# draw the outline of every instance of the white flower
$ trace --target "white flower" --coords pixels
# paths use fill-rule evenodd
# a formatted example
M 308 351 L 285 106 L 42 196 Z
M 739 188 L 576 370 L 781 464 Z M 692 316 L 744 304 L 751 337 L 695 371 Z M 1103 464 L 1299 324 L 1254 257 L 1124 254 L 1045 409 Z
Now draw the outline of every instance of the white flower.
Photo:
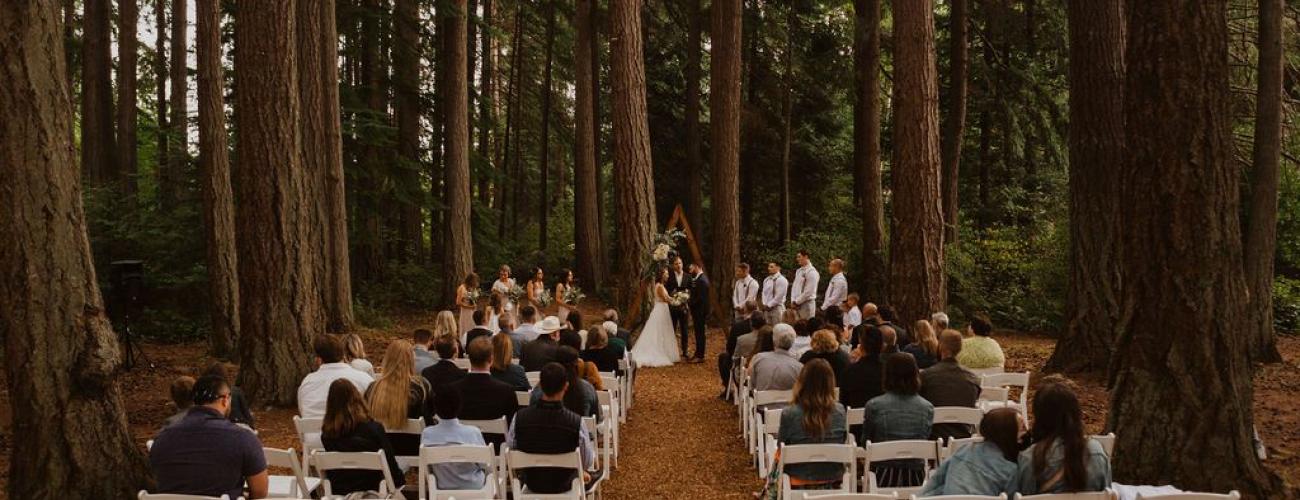
M 666 260 L 671 249 L 668 245 L 664 244 L 660 244 L 653 252 L 653 257 L 655 261 L 662 261 Z

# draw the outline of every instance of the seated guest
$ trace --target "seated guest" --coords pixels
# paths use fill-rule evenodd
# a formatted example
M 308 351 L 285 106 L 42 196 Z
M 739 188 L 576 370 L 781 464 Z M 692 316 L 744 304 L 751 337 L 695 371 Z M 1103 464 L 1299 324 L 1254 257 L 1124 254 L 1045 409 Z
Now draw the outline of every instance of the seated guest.
M 517 472 L 526 489 L 541 494 L 556 494 L 569 490 L 573 480 L 580 472 L 585 484 L 592 480 L 586 470 L 594 463 L 595 455 L 590 436 L 586 433 L 580 416 L 565 407 L 564 402 L 571 378 L 567 370 L 558 363 L 550 363 L 541 369 L 539 386 L 543 394 L 541 400 L 536 404 L 518 411 L 507 432 L 507 444 L 511 449 L 534 454 L 562 454 L 578 450 L 581 457 L 582 471 L 559 468 L 532 468 Z
M 491 336 L 494 332 L 488 327 L 487 316 L 487 312 L 482 309 L 478 309 L 472 313 L 472 317 L 475 327 L 466 332 L 465 336 L 461 340 L 461 345 L 466 346 L 476 338 Z
M 326 451 L 335 452 L 368 452 L 383 451 L 392 478 L 397 488 L 401 488 L 405 483 L 405 475 L 396 460 L 397 453 L 381 424 L 371 419 L 361 394 L 353 385 L 337 379 L 329 386 L 328 406 L 322 425 L 321 440 Z M 330 481 L 332 494 L 339 495 L 372 490 L 377 491 L 384 478 L 382 471 L 348 470 L 335 470 L 327 473 L 326 478 Z
M 846 409 L 834 399 L 835 377 L 829 364 L 824 359 L 813 359 L 803 367 L 793 391 L 792 403 L 781 412 L 778 441 L 784 445 L 817 444 L 839 444 L 847 442 Z M 783 469 L 790 477 L 792 487 L 796 489 L 830 489 L 840 487 L 844 471 L 843 464 L 823 463 L 793 464 Z M 773 468 L 765 488 L 766 498 L 773 500 L 777 498 L 781 469 Z
M 908 331 L 902 326 L 897 317 L 895 309 L 889 305 L 884 305 L 879 307 L 880 326 L 888 326 L 893 328 L 896 333 L 897 345 L 900 349 L 910 344 L 914 341 Z
M 755 359 L 762 353 L 772 352 L 774 348 L 773 342 L 774 332 L 774 326 L 763 326 L 755 334 L 756 336 L 753 342 L 753 348 L 748 352 L 745 369 L 748 370 L 752 367 Z
M 526 344 L 536 339 L 540 334 L 535 325 L 537 313 L 536 307 L 529 305 L 524 305 L 520 310 L 519 324 L 511 333 L 511 339 L 515 346 L 516 350 L 513 355 L 518 358 L 521 353 L 520 349 Z
M 516 391 L 527 391 L 531 388 L 524 369 L 518 364 L 514 363 L 512 357 L 515 350 L 512 346 L 513 340 L 511 336 L 504 334 L 497 334 L 492 337 L 493 358 L 491 364 L 491 371 L 492 377 L 509 385 Z
M 836 337 L 838 342 L 847 343 L 849 331 L 844 327 L 844 314 L 842 310 L 838 308 L 832 308 L 825 311 L 823 320 L 822 329 L 826 329 L 831 330 Z
M 460 380 L 446 385 L 444 390 L 439 393 L 456 392 L 460 395 L 461 402 L 460 417 L 469 420 L 494 420 L 502 417 L 513 418 L 518 408 L 516 389 L 509 384 L 493 377 L 489 371 L 494 361 L 494 347 L 490 339 L 481 337 L 471 341 L 466 350 L 472 366 L 468 374 Z M 498 445 L 504 442 L 504 434 L 488 434 L 483 437 L 491 444 Z
M 880 319 L 879 312 L 879 307 L 875 304 L 867 301 L 861 308 L 861 317 L 862 321 L 861 325 L 872 326 L 879 326 L 882 320 Z
M 796 358 L 791 355 L 790 349 L 794 342 L 795 334 L 793 327 L 787 324 L 779 324 L 773 330 L 772 338 L 773 342 L 773 351 L 756 354 L 749 368 L 752 387 L 756 390 L 791 390 L 794 385 L 803 366 Z
M 868 401 L 865 407 L 865 423 L 861 443 L 903 440 L 924 440 L 929 438 L 933 421 L 934 406 L 917 394 L 921 383 L 914 357 L 905 353 L 894 353 L 885 357 L 884 384 L 885 393 Z M 925 478 L 924 464 L 913 460 L 895 460 L 876 464 L 873 469 L 877 477 L 878 485 L 884 487 L 905 487 L 920 486 Z
M 431 352 L 430 348 L 434 338 L 434 333 L 426 329 L 416 329 L 413 334 L 413 347 L 415 363 L 414 366 L 415 373 L 419 373 L 433 364 L 437 361 L 437 357 Z
M 587 348 L 581 352 L 582 359 L 594 364 L 599 372 L 619 372 L 619 361 L 625 358 L 625 349 L 621 346 L 609 342 L 607 333 L 602 325 L 593 325 L 588 331 Z
M 731 370 L 737 358 L 743 355 L 738 353 L 740 338 L 748 336 L 748 343 L 745 347 L 745 353 L 752 349 L 752 344 L 755 337 L 752 333 L 756 329 L 753 318 L 761 318 L 762 314 L 757 314 L 757 301 L 748 301 L 742 305 L 738 311 L 736 320 L 729 329 L 725 351 L 718 354 L 718 368 L 723 390 L 719 397 L 725 397 L 725 392 L 731 376 Z
M 192 395 L 192 391 L 195 381 L 194 377 L 184 376 L 180 376 L 173 380 L 169 390 L 171 399 L 176 409 L 176 413 L 168 417 L 164 422 L 162 426 L 163 429 L 169 427 L 183 419 L 193 404 Z
M 443 385 L 457 381 L 464 377 L 466 372 L 452 361 L 459 355 L 459 348 L 454 339 L 450 337 L 439 337 L 434 344 L 434 349 L 439 358 L 436 363 L 418 373 L 427 381 L 435 394 Z
M 1025 431 L 1023 420 L 1016 410 L 1009 408 L 998 408 L 985 414 L 980 423 L 980 431 L 983 441 L 964 447 L 942 463 L 926 482 L 918 496 L 969 495 L 996 496 L 1002 494 L 1017 471 L 1020 437 Z
M 883 364 L 881 356 L 883 345 L 882 336 L 878 328 L 862 325 L 862 337 L 851 355 L 853 362 L 846 367 L 839 383 L 841 403 L 850 408 L 863 408 L 869 400 L 883 394 Z
M 838 336 L 834 331 L 827 329 L 822 329 L 813 334 L 811 348 L 801 356 L 800 362 L 806 365 L 814 359 L 823 359 L 830 365 L 837 380 L 843 376 L 845 368 L 850 364 L 849 354 L 839 348 Z
M 579 356 L 577 363 L 580 377 L 590 383 L 597 390 L 604 390 L 603 383 L 600 374 L 600 369 L 592 362 L 587 361 Z M 570 336 L 564 336 L 562 329 L 558 342 L 561 347 L 568 347 L 574 350 L 575 353 L 581 353 L 582 339 L 576 335 Z
M 582 325 L 581 318 L 581 314 L 575 310 L 569 312 L 565 318 L 562 318 L 563 327 L 560 333 L 560 338 L 563 345 L 571 345 L 576 340 L 576 349 L 580 351 L 583 346 L 582 334 L 578 333 Z
M 922 372 L 920 395 L 936 407 L 954 406 L 959 407 L 976 407 L 980 391 L 980 378 L 955 362 L 963 346 L 961 334 L 954 330 L 945 330 L 939 340 L 940 361 Z M 966 438 L 972 435 L 972 429 L 967 424 L 934 424 L 930 438 Z
M 878 327 L 878 328 L 881 333 L 884 346 L 882 353 L 886 355 L 900 352 L 897 345 L 897 331 L 894 327 L 887 325 L 883 325 Z
M 935 330 L 929 321 L 923 320 L 919 320 L 915 322 L 914 331 L 916 337 L 914 342 L 904 347 L 902 351 L 913 355 L 917 362 L 919 368 L 924 369 L 928 368 L 933 365 L 938 361 L 938 342 Z
M 578 355 L 577 351 L 567 346 L 558 349 L 555 363 L 559 364 L 565 368 L 568 375 L 568 389 L 563 401 L 565 408 L 581 416 L 601 418 L 599 402 L 595 387 L 580 376 L 578 368 L 582 362 Z M 540 386 L 532 390 L 530 404 L 534 405 L 543 398 L 544 392 Z
M 810 320 L 801 320 L 793 325 L 796 333 L 796 336 L 790 350 L 792 356 L 798 359 L 807 351 L 811 348 L 811 337 L 814 330 Z
M 858 325 L 862 324 L 862 312 L 859 307 L 860 297 L 856 292 L 848 294 L 844 307 L 843 322 L 846 329 L 850 331 L 854 330 Z
M 1112 484 L 1110 461 L 1101 444 L 1086 435 L 1078 399 L 1069 381 L 1060 377 L 1051 377 L 1043 382 L 1035 394 L 1032 403 L 1033 424 L 1030 434 L 1033 444 L 1019 454 L 1017 471 L 1007 492 L 1010 496 L 1055 493 L 1103 491 Z
M 462 407 L 462 394 L 455 390 L 445 390 L 437 393 L 434 400 L 438 423 L 423 430 L 420 439 L 420 446 L 427 447 L 465 445 L 485 445 L 484 437 L 478 428 L 461 424 L 459 418 Z M 482 465 L 474 463 L 443 463 L 429 466 L 439 490 L 474 490 L 482 488 L 485 482 L 485 472 Z
M 245 498 L 265 498 L 268 493 L 267 467 L 261 444 L 254 433 L 229 421 L 227 415 L 230 409 L 230 397 L 229 384 L 221 376 L 203 375 L 193 384 L 192 399 L 194 406 L 177 422 L 162 430 L 149 451 L 149 462 L 157 484 L 154 493 L 163 493 L 212 496 L 228 495 L 231 499 L 244 496 L 244 483 L 248 483 L 250 494 Z M 350 382 L 338 381 L 351 387 Z
M 442 311 L 436 316 L 433 331 L 432 342 L 442 338 L 450 338 L 455 342 L 459 342 L 461 334 L 460 321 L 458 315 L 451 311 Z M 466 332 L 469 329 L 467 324 Z
M 323 334 L 316 337 L 313 343 L 318 369 L 307 375 L 300 384 L 297 394 L 298 415 L 303 418 L 324 418 L 329 387 L 335 380 L 344 379 L 350 381 L 360 392 L 364 392 L 373 381 L 371 376 L 354 368 L 343 361 L 343 347 L 341 342 L 331 335 Z
M 617 332 L 610 335 L 610 342 L 621 341 L 626 349 L 631 343 L 631 331 L 618 326 L 619 324 L 619 313 L 614 309 L 607 309 L 604 314 L 604 320 L 615 324 L 617 328 Z
M 1005 361 L 1005 355 L 997 341 L 991 338 L 992 326 L 987 317 L 980 313 L 972 317 L 968 329 L 971 334 L 968 338 L 964 339 L 961 352 L 957 358 L 958 363 L 967 369 L 978 370 L 996 368 L 1003 368 Z
M 344 352 L 344 360 L 355 369 L 366 373 L 374 377 L 375 374 L 373 364 L 367 359 L 364 344 L 360 336 L 354 333 L 343 336 Z
M 626 351 L 627 347 L 627 342 L 618 337 L 620 329 L 616 323 L 609 321 L 602 322 L 601 328 L 605 333 L 610 345 L 617 346 Z
M 949 328 L 950 319 L 948 315 L 942 311 L 932 313 L 930 321 L 932 326 L 936 332 L 941 332 Z
M 228 417 L 232 422 L 246 427 L 250 429 L 255 428 L 255 422 L 248 403 L 241 388 L 237 387 L 232 384 L 230 388 L 231 395 L 230 406 Z M 225 363 L 217 361 L 210 365 L 204 374 L 209 375 L 216 375 L 228 381 L 235 381 L 235 375 L 231 373 L 230 366 Z
M 430 383 L 424 378 L 414 372 L 414 352 L 409 342 L 398 339 L 389 343 L 383 359 L 383 371 L 379 379 L 372 384 L 364 394 L 371 416 L 389 431 L 388 438 L 398 453 L 405 456 L 418 455 L 419 436 L 394 431 L 403 429 L 409 419 L 423 419 L 426 426 L 432 424 L 431 400 L 433 395 Z
M 540 334 L 537 338 L 524 346 L 520 355 L 520 363 L 526 371 L 540 371 L 541 367 L 548 363 L 555 361 L 555 352 L 559 347 L 558 343 L 560 326 L 559 319 L 551 315 L 536 326 L 537 330 Z

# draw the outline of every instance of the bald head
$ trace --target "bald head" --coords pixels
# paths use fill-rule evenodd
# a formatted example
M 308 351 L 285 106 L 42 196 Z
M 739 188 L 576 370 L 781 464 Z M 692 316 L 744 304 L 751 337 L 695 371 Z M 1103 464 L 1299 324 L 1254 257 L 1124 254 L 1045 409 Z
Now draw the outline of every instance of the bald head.
M 897 342 L 897 333 L 891 326 L 881 326 L 880 329 L 883 340 L 885 351 L 889 351 L 895 347 Z
M 947 329 L 940 334 L 939 343 L 940 357 L 945 360 L 951 359 L 955 359 L 961 350 L 963 337 L 961 333 L 955 330 Z
M 866 302 L 862 307 L 862 315 L 864 319 L 873 317 L 878 314 L 878 306 L 871 302 Z

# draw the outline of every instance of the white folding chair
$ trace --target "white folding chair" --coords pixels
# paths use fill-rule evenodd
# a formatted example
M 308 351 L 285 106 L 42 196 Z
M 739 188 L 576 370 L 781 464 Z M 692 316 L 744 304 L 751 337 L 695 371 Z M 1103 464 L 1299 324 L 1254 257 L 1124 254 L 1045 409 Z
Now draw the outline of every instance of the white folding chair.
M 583 425 L 588 434 L 589 439 L 593 440 L 596 447 L 596 462 L 587 470 L 592 476 L 592 485 L 586 488 L 586 493 L 600 496 L 600 487 L 610 474 L 610 432 L 601 433 L 600 428 L 608 424 L 611 419 L 607 419 L 602 423 L 598 423 L 594 417 L 583 417 Z
M 1004 367 L 992 367 L 994 368 L 976 369 L 967 369 L 978 377 L 984 377 L 982 376 L 1004 373 L 1005 371 Z
M 967 438 L 948 438 L 945 443 L 940 449 L 940 462 L 946 461 L 958 452 L 964 448 L 983 441 L 982 437 L 977 434 Z
M 892 494 L 853 493 L 835 493 L 816 495 L 814 491 L 809 491 L 802 497 L 806 500 L 895 500 L 899 498 Z
M 498 472 L 497 459 L 491 447 L 479 445 L 450 445 L 446 446 L 421 446 L 418 464 L 419 488 L 418 499 L 423 500 L 447 500 L 453 498 L 461 500 L 476 499 L 493 499 L 504 496 L 502 490 L 501 477 Z M 442 489 L 438 487 L 436 475 L 429 468 L 436 464 L 479 464 L 483 466 L 485 480 L 482 488 L 471 490 L 456 490 Z
M 1102 447 L 1108 458 L 1113 458 L 1113 453 L 1116 437 L 1114 433 L 1109 433 L 1102 435 L 1093 435 L 1091 439 L 1097 440 Z
M 302 470 L 305 472 L 310 472 L 309 458 L 312 452 L 325 450 L 319 437 L 322 431 L 323 418 L 303 418 L 295 415 L 292 420 L 303 451 L 302 462 Z
M 870 471 L 871 464 L 895 460 L 919 460 L 924 461 L 924 469 L 923 478 L 927 478 L 939 460 L 939 450 L 942 445 L 939 441 L 917 440 L 901 440 L 875 443 L 867 441 L 864 446 L 864 453 L 867 469 L 864 489 L 869 493 L 892 492 L 900 497 L 906 495 L 918 493 L 922 488 L 922 484 L 906 487 L 879 487 L 880 482 L 875 473 Z
M 977 405 L 981 412 L 987 412 L 997 408 L 1007 407 L 1009 402 L 1008 398 L 1009 390 L 1005 388 L 993 387 L 981 387 L 981 391 L 977 400 Z
M 623 388 L 623 395 L 624 415 L 632 406 L 632 387 L 633 375 L 632 364 L 628 356 L 628 352 L 625 350 L 624 358 L 620 359 L 618 363 L 619 370 L 623 373 L 622 381 L 624 385 Z
M 222 495 L 219 497 L 193 495 L 171 494 L 160 493 L 158 494 L 151 494 L 143 490 L 138 492 L 138 499 L 143 500 L 230 500 L 229 495 Z
M 792 397 L 792 390 L 769 390 L 767 391 L 753 391 L 750 403 L 751 410 L 747 418 L 751 419 L 749 443 L 751 454 L 756 454 L 761 451 L 759 447 L 761 441 L 763 428 L 761 419 L 763 415 L 761 411 L 764 406 L 776 404 L 788 404 Z
M 531 393 L 528 391 L 516 391 L 517 402 L 519 407 L 526 407 L 530 406 L 531 402 Z
M 765 478 L 768 474 L 772 467 L 776 467 L 775 459 L 776 451 L 780 444 L 778 439 L 782 408 L 763 410 L 759 433 L 758 448 L 756 456 L 758 474 L 760 478 Z
M 779 465 L 782 498 L 786 500 L 804 500 L 806 491 L 819 493 L 831 490 L 794 490 L 791 485 L 791 477 L 785 473 L 785 468 L 791 465 L 810 463 L 838 463 L 844 465 L 844 471 L 840 487 L 837 491 L 843 493 L 854 493 L 855 489 L 856 467 L 856 447 L 848 444 L 807 444 L 803 445 L 781 445 Z
M 461 424 L 478 428 L 482 434 L 499 434 L 503 435 L 507 433 L 508 429 L 508 425 L 505 417 L 498 417 L 500 418 L 489 420 L 460 420 Z
M 606 391 L 610 391 L 613 402 L 618 404 L 618 414 L 620 423 L 626 423 L 626 406 L 624 402 L 625 396 L 623 391 L 621 378 L 617 376 L 614 372 L 601 372 L 601 379 Z M 600 403 L 604 405 L 610 403 Z
M 848 408 L 846 414 L 846 424 L 850 427 L 857 425 L 863 425 L 865 422 L 865 408 Z
M 537 387 L 540 381 L 540 371 L 530 371 L 525 373 L 530 387 Z
M 1138 495 L 1138 500 L 1239 500 L 1241 496 L 1237 490 L 1233 490 L 1226 494 L 1190 492 L 1148 495 Z
M 1018 400 L 1009 401 L 1022 412 L 1026 408 L 1030 382 L 1030 372 L 1021 372 L 1019 373 L 1004 373 L 985 375 L 981 378 L 981 386 L 986 387 L 1007 388 L 1005 389 L 1017 388 L 1020 390 Z
M 408 419 L 403 427 L 396 429 L 385 429 L 387 433 L 394 434 L 405 434 L 414 435 L 418 441 L 425 427 L 423 419 Z M 419 460 L 418 454 L 416 455 L 399 455 L 394 458 L 402 469 L 401 471 L 394 471 L 394 473 L 402 474 L 411 469 L 417 467 Z
M 1007 500 L 1007 494 L 1003 493 L 996 496 L 974 495 L 948 495 L 923 497 L 919 497 L 916 495 L 911 495 L 909 500 Z
M 562 468 L 582 471 L 580 453 L 576 450 L 561 454 L 532 454 L 514 450 L 507 450 L 507 469 L 513 498 L 517 500 L 584 500 L 585 494 L 581 474 L 576 475 L 569 490 L 565 492 L 556 494 L 542 494 L 534 493 L 524 487 L 517 474 L 522 470 L 541 467 Z
M 616 469 L 619 453 L 619 443 L 621 422 L 623 417 L 619 408 L 619 404 L 618 399 L 614 398 L 613 392 L 607 391 L 597 391 L 598 398 L 598 402 L 603 408 L 607 408 L 611 413 L 606 413 L 605 420 L 602 424 L 602 428 L 608 436 L 612 438 L 612 457 L 613 465 Z
M 948 406 L 934 407 L 934 413 L 933 424 L 963 424 L 978 428 L 983 417 L 983 413 L 979 408 Z
M 281 449 L 263 447 L 264 457 L 268 466 L 286 468 L 291 470 L 294 475 L 268 475 L 268 498 L 298 498 L 310 496 L 321 484 L 321 478 L 306 476 L 296 452 L 293 448 Z
M 316 451 L 312 453 L 311 458 L 312 463 L 325 479 L 323 483 L 324 497 L 334 496 L 328 478 L 328 472 L 332 470 L 366 470 L 382 472 L 383 479 L 377 486 L 378 492 L 382 495 L 389 495 L 393 498 L 404 500 L 405 498 L 393 480 L 393 472 L 389 468 L 384 452 L 380 450 L 375 452 L 332 452 Z
M 1109 489 L 1099 492 L 1070 493 L 1054 494 L 1024 495 L 1016 493 L 1013 500 L 1110 500 L 1114 498 L 1113 493 Z

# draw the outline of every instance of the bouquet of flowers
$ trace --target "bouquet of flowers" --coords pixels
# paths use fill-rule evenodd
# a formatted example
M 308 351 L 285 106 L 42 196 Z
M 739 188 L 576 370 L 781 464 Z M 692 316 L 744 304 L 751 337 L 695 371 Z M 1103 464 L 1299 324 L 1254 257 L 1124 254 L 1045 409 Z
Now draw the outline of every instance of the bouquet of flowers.
M 585 295 L 580 288 L 571 286 L 566 291 L 564 295 L 564 299 L 567 304 L 573 305 L 577 305 L 581 300 L 585 299 Z
M 511 303 L 518 304 L 525 296 L 525 292 L 523 288 L 516 284 L 510 287 L 506 294 L 508 298 Z
M 681 290 L 671 295 L 670 300 L 671 304 L 675 306 L 680 306 L 687 303 L 690 298 L 690 292 L 685 290 Z
M 466 291 L 466 299 L 468 302 L 477 304 L 477 302 L 481 299 L 483 294 L 481 290 L 477 288 L 473 288 Z
M 546 290 L 542 290 L 538 295 L 537 300 L 539 306 L 544 308 L 552 304 L 554 300 L 550 292 Z

